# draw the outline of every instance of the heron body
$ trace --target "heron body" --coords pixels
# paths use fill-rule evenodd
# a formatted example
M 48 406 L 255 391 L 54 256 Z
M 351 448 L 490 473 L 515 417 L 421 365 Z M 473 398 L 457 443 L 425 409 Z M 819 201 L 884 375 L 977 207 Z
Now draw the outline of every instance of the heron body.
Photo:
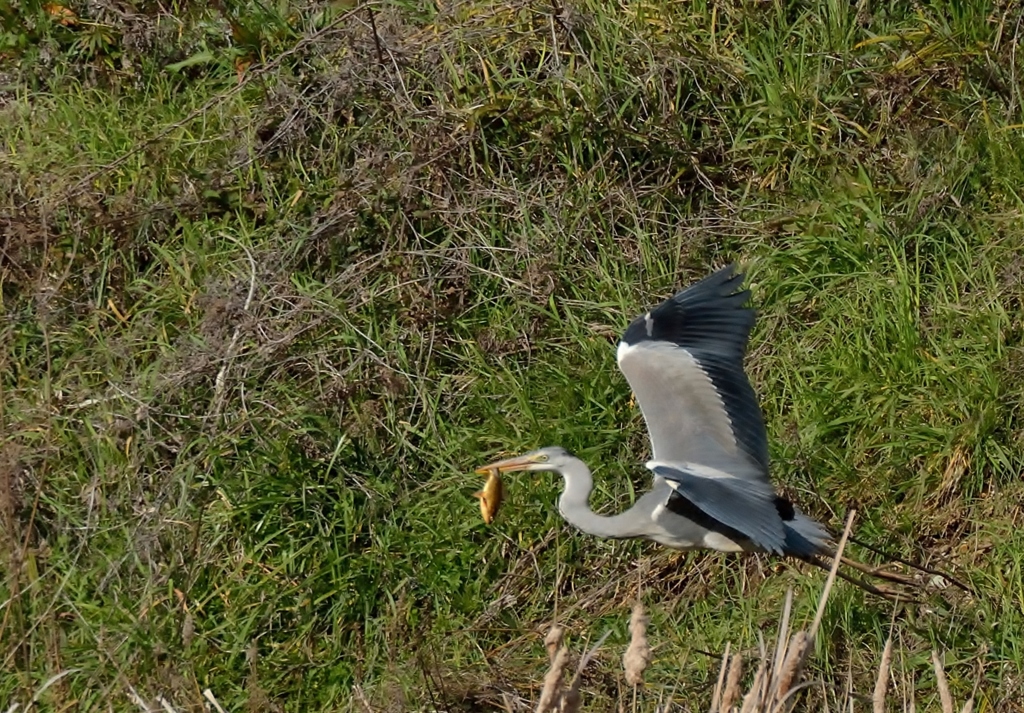
M 679 550 L 760 551 L 809 559 L 831 552 L 831 537 L 822 525 L 800 512 L 792 503 L 777 494 L 770 481 L 767 439 L 762 413 L 742 364 L 756 315 L 747 305 L 750 293 L 740 289 L 744 277 L 729 265 L 682 291 L 632 321 L 623 334 L 617 350 L 618 365 L 632 389 L 643 414 L 651 440 L 652 458 L 646 465 L 653 473 L 651 488 L 626 511 L 610 516 L 598 515 L 588 506 L 593 482 L 589 466 L 560 447 L 550 447 L 483 467 L 480 471 L 547 470 L 561 474 L 565 486 L 558 502 L 561 516 L 584 533 L 607 538 L 645 538 Z

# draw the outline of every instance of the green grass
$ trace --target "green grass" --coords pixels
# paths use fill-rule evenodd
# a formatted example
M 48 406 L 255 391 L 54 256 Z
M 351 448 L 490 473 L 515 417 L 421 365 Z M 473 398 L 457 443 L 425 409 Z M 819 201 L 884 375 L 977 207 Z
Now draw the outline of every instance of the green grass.
M 724 643 L 750 650 L 772 636 L 786 588 L 797 587 L 794 617 L 810 617 L 824 576 L 771 558 L 671 553 L 649 544 L 597 541 L 566 528 L 554 508 L 559 485 L 547 476 L 509 478 L 507 503 L 492 528 L 479 522 L 472 469 L 497 453 L 559 443 L 589 461 L 596 475 L 595 508 L 622 509 L 646 486 L 647 433 L 614 360 L 614 342 L 633 315 L 729 260 L 745 265 L 760 315 L 747 365 L 766 411 L 775 479 L 808 511 L 839 530 L 848 507 L 858 508 L 857 535 L 907 556 L 942 563 L 978 588 L 977 598 L 947 597 L 895 613 L 901 682 L 916 680 L 918 705 L 937 705 L 929 651 L 943 650 L 955 698 L 976 697 L 976 710 L 1016 710 L 1024 696 L 1024 539 L 1019 526 L 1024 447 L 1024 198 L 1021 9 L 984 2 L 571 3 L 520 5 L 472 0 L 461 4 L 394 2 L 356 8 L 227 3 L 222 14 L 204 5 L 132 3 L 126 15 L 74 6 L 82 22 L 67 28 L 0 8 L 9 75 L 0 124 L 1 235 L 0 466 L 0 701 L 57 710 L 138 709 L 131 696 L 196 710 L 207 687 L 226 708 L 305 710 L 502 708 L 502 693 L 533 700 L 544 672 L 543 630 L 557 610 L 577 648 L 613 629 L 584 687 L 585 710 L 633 705 L 619 666 L 630 606 L 639 592 L 651 613 L 655 660 L 636 706 L 649 711 L 669 696 L 684 710 L 707 707 Z M 894 607 L 840 583 L 830 599 L 816 653 L 808 710 L 870 690 Z

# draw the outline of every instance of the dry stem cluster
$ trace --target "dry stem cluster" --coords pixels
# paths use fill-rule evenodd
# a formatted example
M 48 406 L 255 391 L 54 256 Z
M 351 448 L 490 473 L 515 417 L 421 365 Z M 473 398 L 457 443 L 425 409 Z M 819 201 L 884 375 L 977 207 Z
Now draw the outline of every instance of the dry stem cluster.
M 782 612 L 776 645 L 770 653 L 761 642 L 759 660 L 747 692 L 743 695 L 744 657 L 739 653 L 730 654 L 731 644 L 726 645 L 710 705 L 710 713 L 789 713 L 795 709 L 800 693 L 816 683 L 806 678 L 805 664 L 813 648 L 823 614 L 851 528 L 854 514 L 850 513 L 833 565 L 819 600 L 816 616 L 808 627 L 791 632 L 793 590 L 788 590 Z M 536 709 L 537 713 L 575 713 L 581 710 L 580 675 L 603 641 L 604 637 L 582 658 L 568 687 L 564 687 L 563 680 L 570 663 L 570 653 L 563 642 L 564 629 L 556 624 L 544 639 L 550 661 Z M 637 710 L 636 689 L 643 684 L 643 675 L 652 658 L 652 650 L 647 638 L 648 617 L 642 604 L 638 601 L 633 608 L 629 625 L 631 639 L 622 659 L 626 682 L 633 688 L 633 711 Z M 870 698 L 873 713 L 886 713 L 894 642 L 890 634 L 883 650 L 873 692 Z M 940 655 L 933 650 L 932 659 L 942 713 L 956 713 Z M 916 703 L 911 685 L 908 697 L 903 700 L 903 711 L 916 711 Z M 963 707 L 960 713 L 971 713 L 974 704 L 971 697 Z M 659 705 L 658 710 L 671 710 L 671 702 Z M 852 704 L 852 694 L 845 699 Z

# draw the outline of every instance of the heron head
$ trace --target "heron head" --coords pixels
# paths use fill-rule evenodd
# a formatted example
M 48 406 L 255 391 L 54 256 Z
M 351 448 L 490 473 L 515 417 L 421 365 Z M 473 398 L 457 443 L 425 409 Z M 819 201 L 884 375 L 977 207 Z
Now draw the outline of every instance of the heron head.
M 519 471 L 545 471 L 556 470 L 571 456 L 566 450 L 560 447 L 547 447 L 511 458 L 498 461 L 476 469 L 476 473 L 485 474 L 496 470 L 500 473 Z

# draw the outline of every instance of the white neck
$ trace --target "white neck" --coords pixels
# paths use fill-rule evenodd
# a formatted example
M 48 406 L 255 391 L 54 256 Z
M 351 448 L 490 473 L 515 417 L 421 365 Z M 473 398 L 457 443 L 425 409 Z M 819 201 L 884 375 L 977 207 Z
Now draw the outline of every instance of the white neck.
M 645 533 L 648 523 L 639 521 L 629 510 L 614 516 L 603 516 L 592 511 L 589 505 L 589 499 L 593 486 L 593 480 L 589 468 L 581 460 L 572 458 L 560 472 L 564 480 L 564 488 L 558 502 L 559 510 L 566 521 L 585 533 L 596 536 L 614 538 L 625 538 L 641 536 Z

